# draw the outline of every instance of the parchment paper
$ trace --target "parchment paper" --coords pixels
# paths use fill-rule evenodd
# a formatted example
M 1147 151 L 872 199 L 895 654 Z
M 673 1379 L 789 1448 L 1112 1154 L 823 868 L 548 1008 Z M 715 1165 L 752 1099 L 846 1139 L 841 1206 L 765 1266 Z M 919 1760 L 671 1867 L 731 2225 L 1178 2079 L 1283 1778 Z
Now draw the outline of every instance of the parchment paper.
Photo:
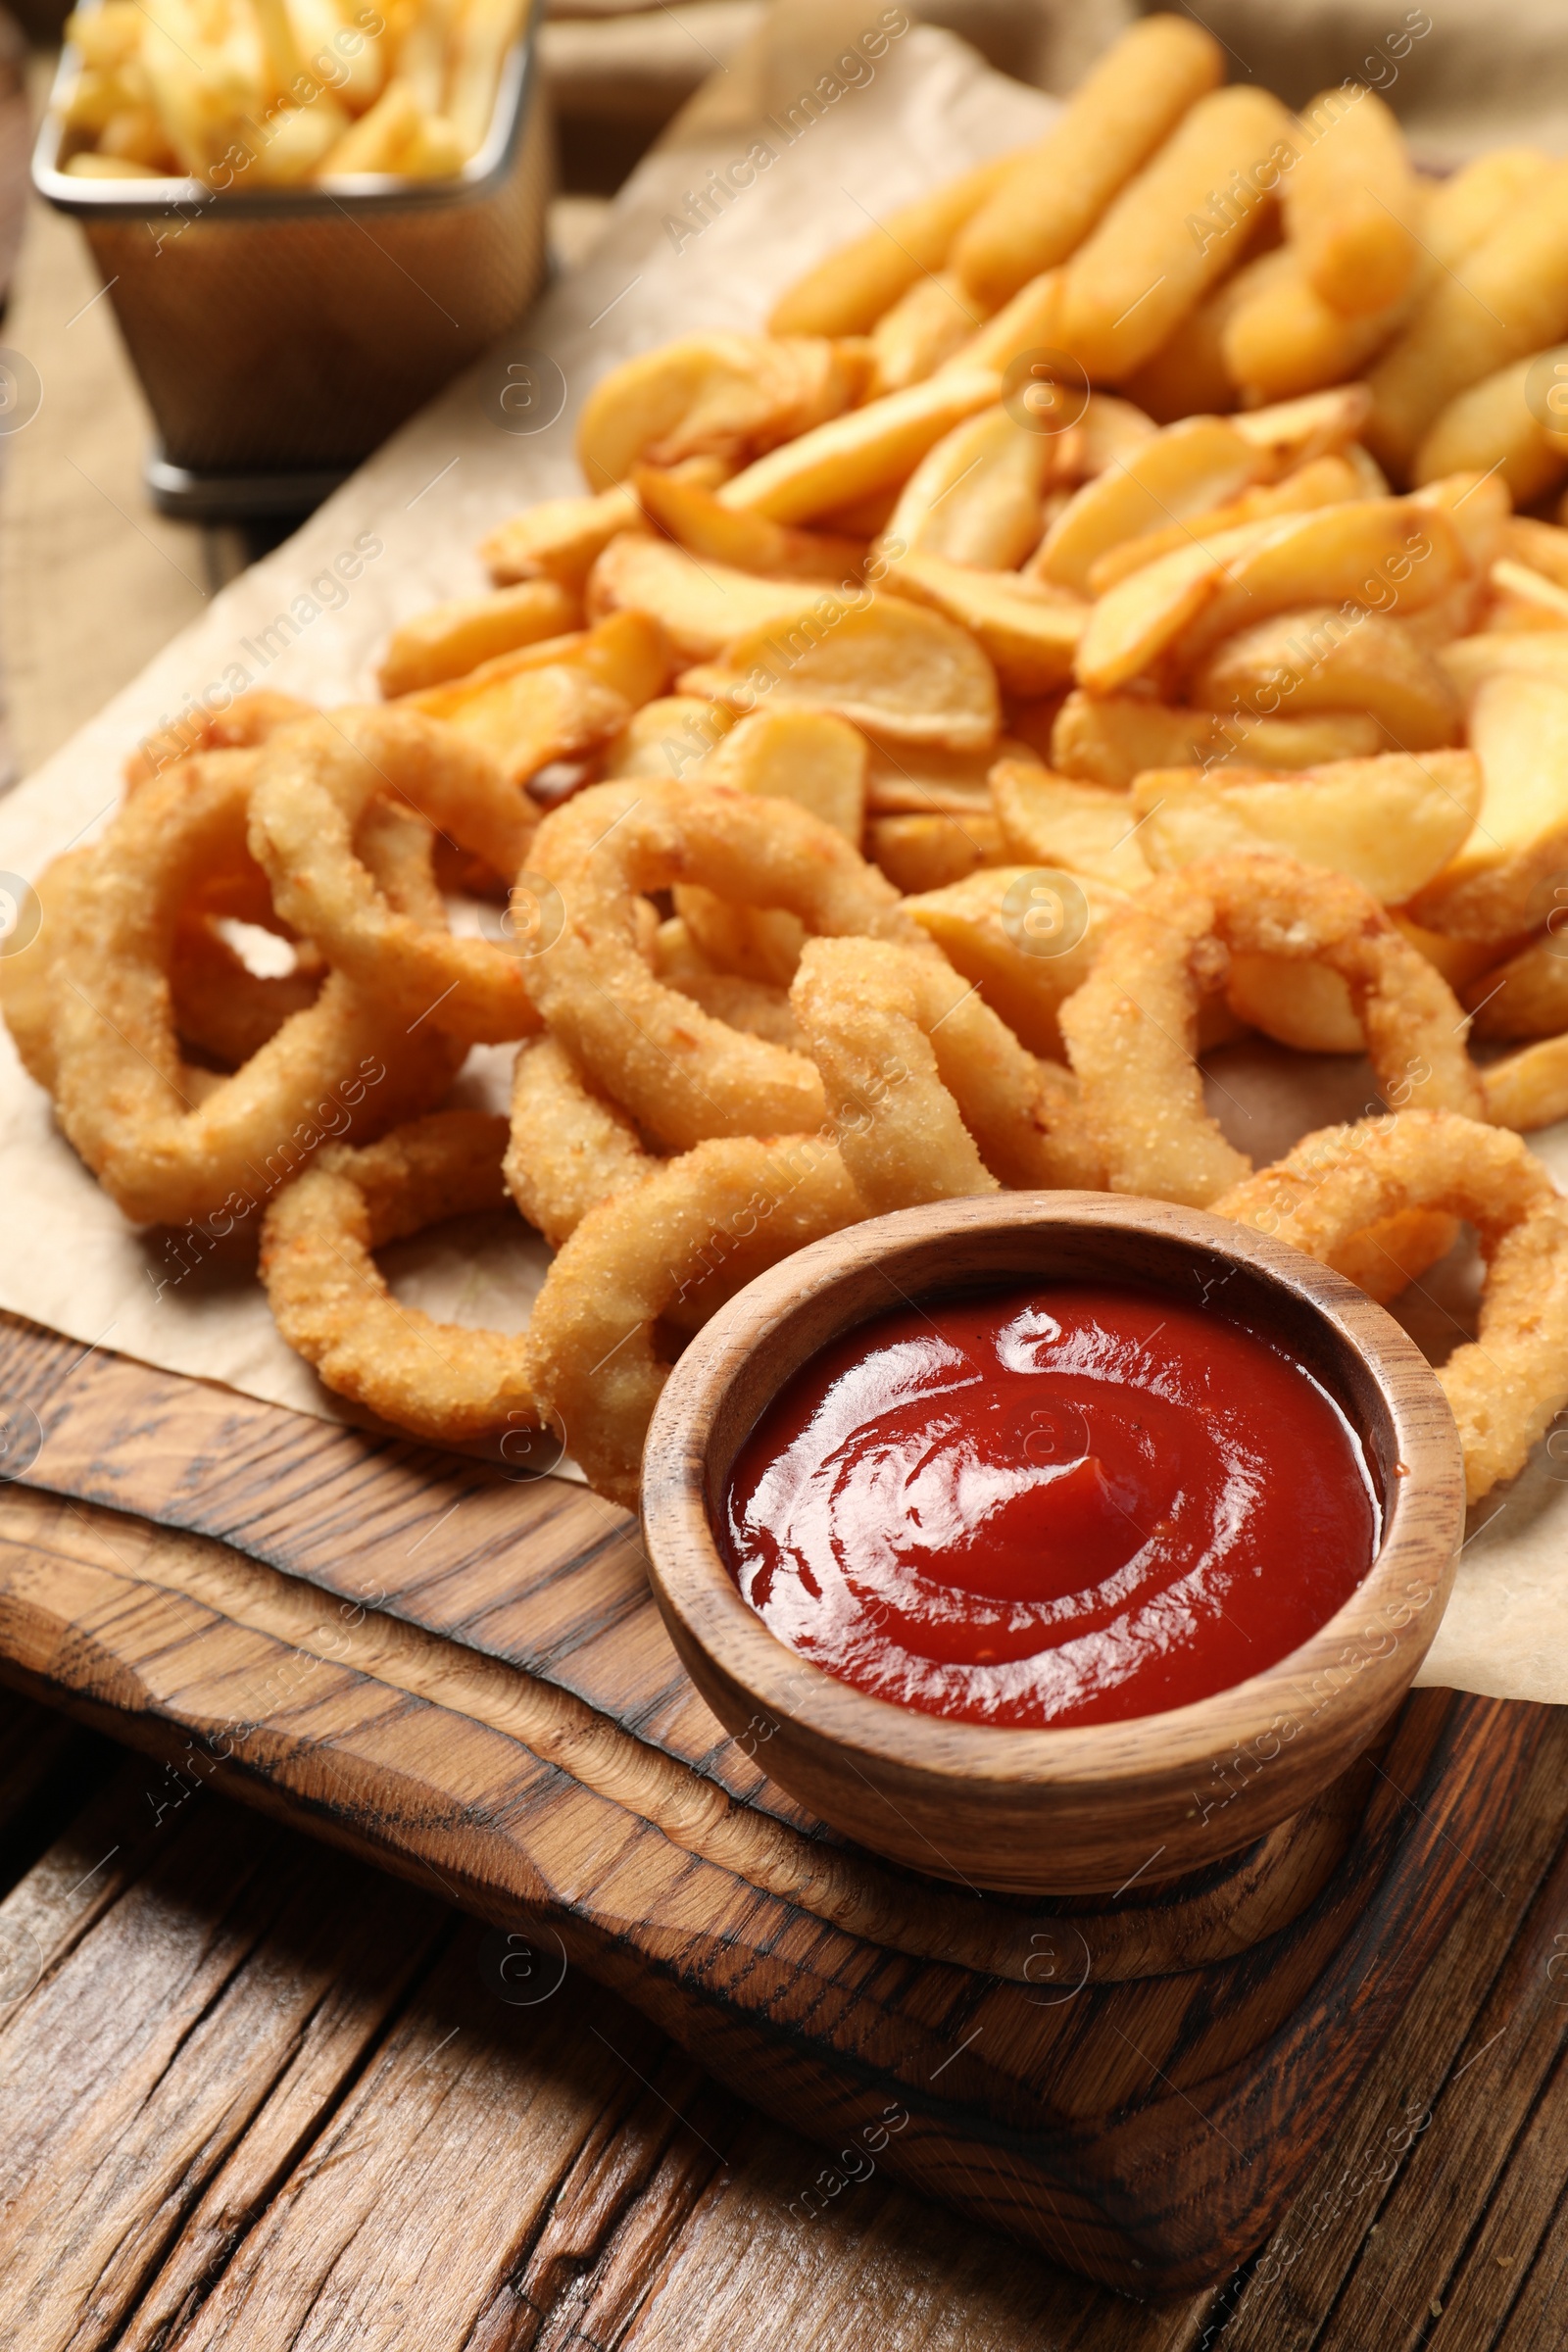
M 0 808 L 0 874 L 28 879 L 65 847 L 101 829 L 119 798 L 121 762 L 138 740 L 218 683 L 277 686 L 326 705 L 374 697 L 373 661 L 391 625 L 437 600 L 485 585 L 473 547 L 503 516 L 535 500 L 580 488 L 570 447 L 573 418 L 593 381 L 624 358 L 683 330 L 760 325 L 776 292 L 808 265 L 893 208 L 983 157 L 1039 133 L 1053 102 L 994 74 L 946 34 L 915 26 L 838 75 L 839 93 L 803 110 L 789 78 L 766 87 L 741 68 L 631 179 L 589 261 L 546 296 L 519 337 L 461 379 L 380 451 L 292 540 L 215 598 L 211 609 Z M 341 1409 L 279 1338 L 249 1269 L 215 1258 L 188 1274 L 163 1235 L 132 1232 L 55 1130 L 47 1099 L 28 1080 L 0 1029 L 0 1305 L 81 1341 L 330 1419 Z M 1568 1474 L 1545 1448 L 1517 1483 L 1481 1506 L 1452 1602 L 1422 1679 L 1500 1695 L 1568 1701 Z M 542 1242 L 499 1221 L 403 1246 L 390 1265 L 398 1296 L 449 1320 L 521 1329 L 549 1258 Z M 1210 1102 L 1236 1141 L 1261 1163 L 1324 1119 L 1355 1114 L 1368 1097 L 1365 1068 L 1247 1047 L 1220 1057 Z M 1458 1257 L 1410 1294 L 1399 1312 L 1440 1357 L 1473 1309 L 1473 1274 Z M 557 419 L 522 434 L 499 396 L 525 350 L 537 384 L 560 385 Z M 774 156 L 723 211 L 694 209 L 689 197 L 762 140 Z M 461 1079 L 462 1100 L 504 1106 L 507 1051 L 478 1052 Z M 1535 1141 L 1567 1173 L 1568 1128 Z

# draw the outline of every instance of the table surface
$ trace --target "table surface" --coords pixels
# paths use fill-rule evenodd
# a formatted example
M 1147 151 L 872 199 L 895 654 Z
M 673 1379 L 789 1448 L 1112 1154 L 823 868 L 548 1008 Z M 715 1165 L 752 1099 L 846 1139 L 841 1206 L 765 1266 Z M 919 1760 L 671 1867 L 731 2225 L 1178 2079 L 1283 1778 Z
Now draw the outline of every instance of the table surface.
M 1221 2292 L 1152 2309 L 1096 2290 L 869 2173 L 829 2194 L 817 2219 L 791 2218 L 827 2159 L 716 2087 L 634 2012 L 575 1974 L 531 2005 L 505 1999 L 480 1929 L 441 1906 L 0 1691 L 0 2341 L 32 2351 L 112 2344 L 127 2352 L 417 2347 L 426 2352 L 549 2352 L 570 2345 L 664 2352 L 946 2348 L 965 2352 L 1364 2352 L 1429 2345 L 1437 2352 L 1559 2352 L 1568 2256 L 1568 1717 L 1555 1719 L 1506 1836 L 1472 1866 L 1472 1898 L 1271 2246 Z M 146 416 L 74 228 L 41 210 L 30 219 L 4 334 L 39 368 L 45 403 L 27 433 L 4 444 L 0 492 L 0 644 L 12 772 L 25 772 L 126 680 L 247 560 L 244 540 L 151 515 L 139 488 Z M 568 248 L 593 231 L 593 206 L 558 210 L 557 240 Z

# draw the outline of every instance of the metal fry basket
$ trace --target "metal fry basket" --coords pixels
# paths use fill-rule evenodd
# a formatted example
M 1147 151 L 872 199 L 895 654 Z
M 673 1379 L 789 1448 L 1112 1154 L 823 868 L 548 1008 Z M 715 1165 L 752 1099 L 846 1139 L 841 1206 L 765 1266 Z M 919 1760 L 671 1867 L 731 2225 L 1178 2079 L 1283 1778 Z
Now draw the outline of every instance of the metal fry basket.
M 466 365 L 519 319 L 543 278 L 551 148 L 530 22 L 507 58 L 486 141 L 460 173 L 445 181 L 352 175 L 293 188 L 220 194 L 193 179 L 91 180 L 62 171 L 62 101 L 79 62 L 68 47 L 33 154 L 33 183 L 46 201 L 79 220 L 152 411 L 160 445 L 148 461 L 149 489 L 167 511 L 237 517 L 297 510 L 314 503 Z

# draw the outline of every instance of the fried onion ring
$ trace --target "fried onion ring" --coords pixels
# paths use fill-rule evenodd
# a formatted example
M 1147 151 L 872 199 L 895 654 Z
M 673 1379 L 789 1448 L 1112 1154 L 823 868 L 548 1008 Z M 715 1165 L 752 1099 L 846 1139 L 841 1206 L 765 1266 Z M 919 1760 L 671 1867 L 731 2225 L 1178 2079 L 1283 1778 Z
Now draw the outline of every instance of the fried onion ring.
M 270 1204 L 262 1230 L 261 1272 L 280 1334 L 315 1368 L 324 1385 L 399 1427 L 438 1443 L 466 1442 L 537 1423 L 524 1364 L 525 1337 L 441 1323 L 395 1300 L 370 1251 L 446 1217 L 499 1207 L 506 1199 L 501 1167 L 508 1122 L 489 1113 L 456 1110 L 435 1113 L 397 1128 L 368 1148 L 330 1147 Z
M 880 936 L 919 941 L 892 887 L 836 830 L 799 806 L 719 786 L 686 787 L 638 778 L 593 787 L 546 819 L 535 838 L 531 863 L 560 890 L 564 915 L 560 937 L 523 966 L 535 1004 L 590 1080 L 625 1108 L 643 1131 L 676 1152 L 710 1137 L 802 1132 L 819 1127 L 826 1117 L 821 1080 L 812 1062 L 785 1047 L 730 1027 L 655 975 L 638 942 L 638 895 L 693 880 L 741 905 L 787 908 L 816 934 Z
M 1459 1347 L 1438 1373 L 1462 1440 L 1468 1500 L 1473 1503 L 1519 1470 L 1568 1397 L 1568 1203 L 1556 1193 L 1545 1166 L 1512 1134 L 1449 1112 L 1418 1109 L 1308 1135 L 1287 1157 L 1213 1201 L 1215 1210 L 1330 1261 L 1356 1238 L 1401 1210 L 1437 1210 L 1467 1218 L 1475 1228 L 1487 1269 L 1476 1342 Z
M 258 688 L 241 695 L 220 712 L 203 711 L 199 720 L 186 718 L 144 738 L 124 763 L 123 774 L 127 795 L 184 759 L 217 750 L 260 747 L 286 728 L 318 714 L 315 705 L 274 689 Z
M 938 952 L 871 941 L 832 939 L 808 943 L 792 992 L 792 1004 L 821 1073 L 845 1164 L 873 1213 L 998 1189 L 1000 1182 L 1024 1189 L 1094 1183 L 1091 1158 L 1074 1134 L 1067 1073 L 1057 1083 Z
M 396 1009 L 406 1023 L 425 1020 L 468 1044 L 517 1039 L 539 1028 L 514 953 L 485 938 L 455 938 L 446 926 L 396 908 L 353 848 L 362 813 L 378 795 L 405 802 L 509 881 L 519 870 L 534 831 L 531 807 L 482 749 L 435 720 L 407 710 L 350 709 L 290 729 L 263 753 L 251 808 L 250 846 L 270 880 L 276 908 L 297 930 L 316 941 L 332 963 Z
M 660 1320 L 698 1295 L 708 1315 L 746 1281 L 795 1250 L 862 1217 L 866 1209 L 836 1149 L 812 1135 L 715 1139 L 655 1168 L 638 1187 L 602 1202 L 587 1214 L 555 1260 L 534 1307 L 527 1335 L 527 1362 L 536 1401 L 601 1495 L 635 1510 L 644 1437 L 668 1368 L 655 1353 Z
M 443 1093 L 462 1057 L 460 1048 L 428 1024 L 414 1033 L 342 974 L 333 971 L 309 1008 L 295 1013 L 234 1076 L 215 1081 L 180 1060 L 168 967 L 181 915 L 211 877 L 242 873 L 254 759 L 232 752 L 181 762 L 138 789 L 73 875 L 56 914 L 51 1043 L 58 1115 L 70 1142 L 130 1220 L 149 1223 L 206 1218 L 237 1197 L 250 1203 L 292 1176 L 321 1144 L 349 1133 L 371 1134 L 429 1107 Z M 388 875 L 428 870 L 428 833 L 404 816 Z
M 1108 1189 L 1204 1206 L 1250 1173 L 1251 1162 L 1226 1141 L 1205 1109 L 1195 1053 L 1199 1002 L 1224 988 L 1231 951 L 1307 961 L 1339 972 L 1348 983 L 1384 1099 L 1396 1104 L 1483 1115 L 1482 1089 L 1463 1043 L 1465 1019 L 1446 980 L 1403 937 L 1366 891 L 1345 876 L 1265 852 L 1200 861 L 1152 884 L 1109 919 L 1091 975 L 1059 1010 L 1060 1026 L 1081 1084 L 1084 1120 L 1106 1164 Z
M 560 1250 L 591 1207 L 641 1183 L 655 1164 L 625 1114 L 591 1090 L 558 1039 L 548 1035 L 519 1048 L 513 1084 L 510 1140 L 504 1163 L 505 1182 L 523 1216 L 541 1232 L 552 1247 Z

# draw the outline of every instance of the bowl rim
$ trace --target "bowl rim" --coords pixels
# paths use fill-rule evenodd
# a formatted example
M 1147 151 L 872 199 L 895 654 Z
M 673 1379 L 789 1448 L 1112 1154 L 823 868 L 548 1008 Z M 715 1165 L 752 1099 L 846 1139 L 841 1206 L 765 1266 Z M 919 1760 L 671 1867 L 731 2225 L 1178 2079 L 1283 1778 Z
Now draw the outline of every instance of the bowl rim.
M 1451 1588 L 1464 1515 L 1463 1465 L 1457 1431 L 1436 1374 L 1398 1323 L 1348 1278 L 1290 1246 L 1207 1211 L 1120 1194 L 1003 1192 L 941 1201 L 864 1221 L 807 1247 L 757 1278 L 709 1320 L 674 1364 L 651 1422 L 644 1461 L 643 1533 L 654 1592 L 675 1644 L 816 1742 L 924 1780 L 1053 1789 L 1180 1777 L 1211 1764 L 1217 1744 L 1256 1738 L 1294 1713 L 1338 1715 L 1342 1694 L 1370 1672 L 1369 1703 L 1385 1685 L 1390 1707 L 1408 1686 L 1435 1634 Z M 709 1514 L 709 1447 L 694 1435 L 710 1431 L 737 1359 L 766 1347 L 807 1305 L 849 1279 L 876 1241 L 876 1262 L 958 1233 L 1003 1234 L 1047 1225 L 1152 1234 L 1241 1263 L 1319 1316 L 1371 1374 L 1408 1475 L 1388 1483 L 1380 1545 L 1368 1571 L 1338 1610 L 1301 1644 L 1253 1676 L 1179 1707 L 1094 1725 L 1016 1727 L 968 1723 L 901 1706 L 841 1681 L 786 1645 L 742 1597 L 719 1549 Z M 789 1360 L 767 1391 L 768 1402 L 816 1347 Z M 1367 1655 L 1355 1646 L 1371 1639 L 1390 1643 Z

